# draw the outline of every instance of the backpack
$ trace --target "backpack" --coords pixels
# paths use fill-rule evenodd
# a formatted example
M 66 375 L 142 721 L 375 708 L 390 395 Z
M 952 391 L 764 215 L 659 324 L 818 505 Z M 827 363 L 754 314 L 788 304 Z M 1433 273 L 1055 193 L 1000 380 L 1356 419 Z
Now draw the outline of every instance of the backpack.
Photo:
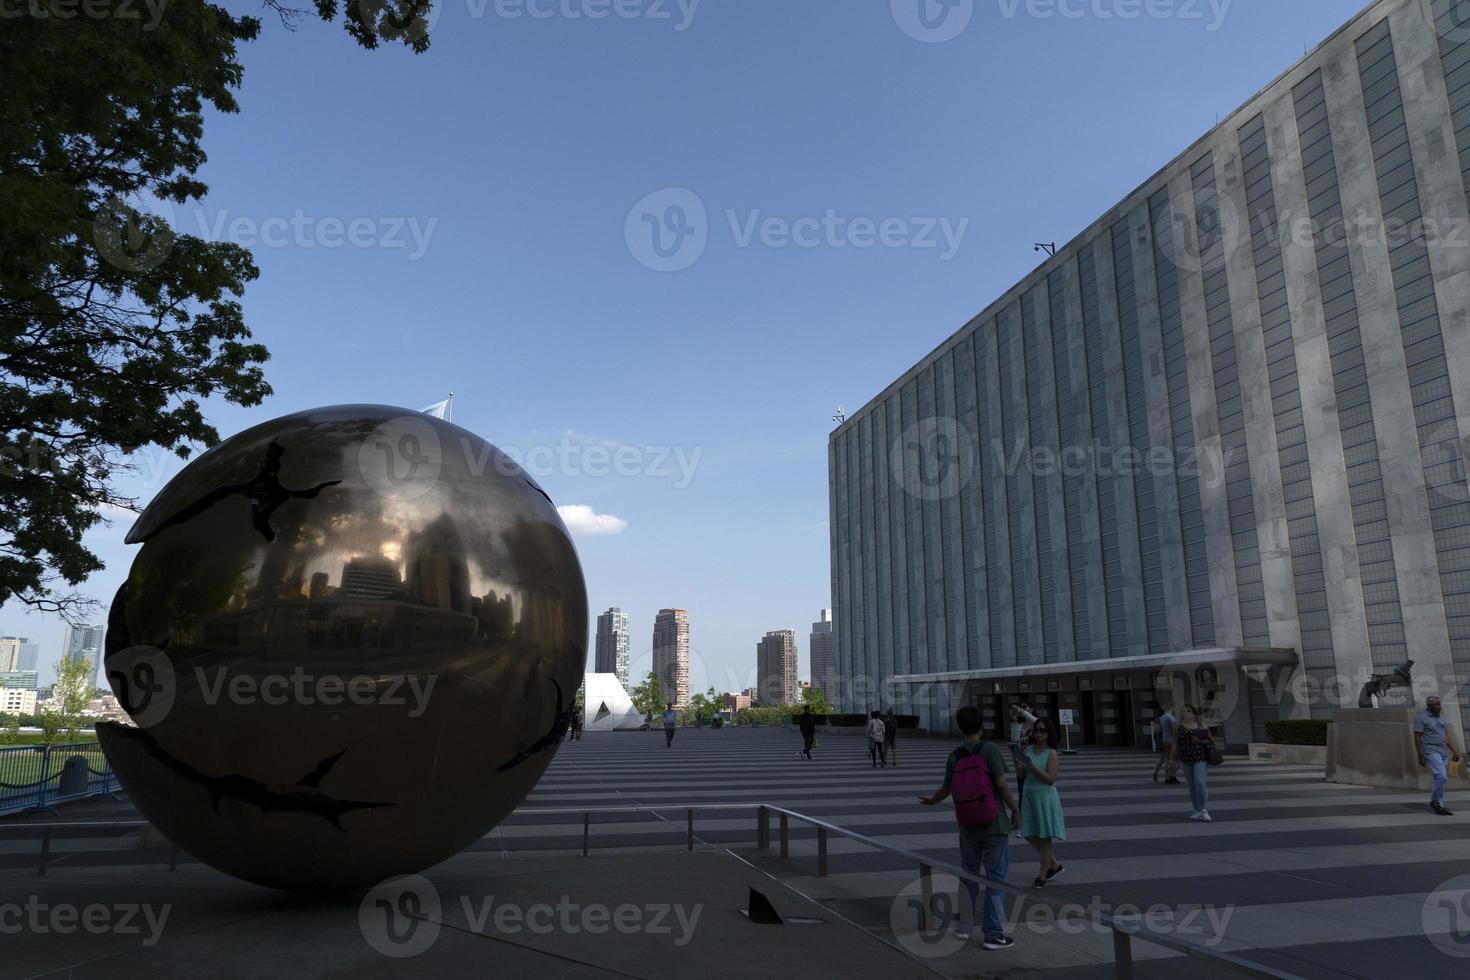
M 954 802 L 956 819 L 961 826 L 978 827 L 992 823 L 998 817 L 998 804 L 995 796 L 992 776 L 980 750 L 976 749 L 956 760 L 952 774 L 951 789 Z

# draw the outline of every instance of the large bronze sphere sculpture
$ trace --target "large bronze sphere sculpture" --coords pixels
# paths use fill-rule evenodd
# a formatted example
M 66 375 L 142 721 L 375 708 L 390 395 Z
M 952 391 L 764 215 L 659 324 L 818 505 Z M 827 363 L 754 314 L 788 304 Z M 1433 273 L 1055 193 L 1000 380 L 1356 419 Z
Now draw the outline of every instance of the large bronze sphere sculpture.
M 193 461 L 146 507 L 127 539 L 142 546 L 112 609 L 106 641 L 105 673 L 136 725 L 99 725 L 99 737 L 130 800 L 173 842 L 215 868 L 262 885 L 310 893 L 349 890 L 433 865 L 482 837 L 524 799 L 552 759 L 568 720 L 586 659 L 586 590 L 573 544 L 549 497 L 514 462 L 474 434 L 442 420 L 387 406 L 349 405 L 297 413 L 243 431 Z

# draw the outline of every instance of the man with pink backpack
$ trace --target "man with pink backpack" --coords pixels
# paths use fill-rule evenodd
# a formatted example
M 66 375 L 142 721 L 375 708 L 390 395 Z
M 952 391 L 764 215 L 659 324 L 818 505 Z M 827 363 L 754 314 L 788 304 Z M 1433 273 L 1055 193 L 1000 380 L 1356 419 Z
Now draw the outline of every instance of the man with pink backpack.
M 943 786 L 931 796 L 918 798 L 923 805 L 935 805 L 953 796 L 963 869 L 1005 883 L 1008 874 L 1010 833 L 1020 820 L 1018 809 L 1005 776 L 1006 770 L 1003 753 L 994 743 L 981 740 L 982 720 L 978 708 L 965 706 L 956 711 L 955 722 L 965 740 L 947 758 Z M 1001 892 L 987 887 L 981 925 L 985 950 L 1000 950 L 1014 945 L 1014 939 L 1004 933 L 1004 900 Z M 969 938 L 973 924 L 957 920 L 955 930 L 959 938 Z M 964 882 L 974 908 L 978 901 L 979 884 L 968 880 Z

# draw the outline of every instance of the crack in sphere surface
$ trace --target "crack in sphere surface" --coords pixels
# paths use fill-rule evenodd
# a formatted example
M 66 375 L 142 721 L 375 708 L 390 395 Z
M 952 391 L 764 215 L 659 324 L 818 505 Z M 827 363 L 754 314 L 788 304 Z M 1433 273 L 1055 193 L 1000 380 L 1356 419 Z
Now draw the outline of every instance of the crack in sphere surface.
M 98 736 L 129 798 L 172 842 L 221 871 L 269 887 L 308 892 L 348 891 L 429 867 L 479 839 L 524 800 L 548 765 L 568 721 L 586 658 L 587 594 L 574 546 L 549 497 L 518 465 L 481 438 L 449 422 L 390 406 L 348 405 L 296 413 L 241 432 L 193 461 L 157 495 L 132 528 L 127 541 L 142 545 L 109 613 L 105 666 L 109 682 L 134 724 L 100 724 Z

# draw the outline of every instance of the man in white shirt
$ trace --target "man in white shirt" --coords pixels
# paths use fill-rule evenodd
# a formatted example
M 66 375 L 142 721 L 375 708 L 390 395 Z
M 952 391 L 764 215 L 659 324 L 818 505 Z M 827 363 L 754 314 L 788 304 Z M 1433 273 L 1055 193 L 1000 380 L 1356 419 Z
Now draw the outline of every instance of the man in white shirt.
M 1165 783 L 1178 785 L 1177 771 L 1174 765 L 1170 764 L 1171 752 L 1176 733 L 1178 723 L 1171 706 L 1166 706 L 1163 715 L 1158 719 L 1157 746 L 1159 756 L 1153 775 L 1153 781 L 1158 782 L 1161 771 L 1167 769 Z
M 878 710 L 872 710 L 870 716 L 866 730 L 868 738 L 872 766 L 886 768 L 885 739 L 885 727 Z
M 1024 754 L 1025 748 L 1030 739 L 1031 730 L 1037 719 L 1027 702 L 1021 702 L 1011 708 L 1010 740 L 1012 756 L 1017 775 L 1017 800 L 1021 799 L 1024 792 L 1026 769 Z

